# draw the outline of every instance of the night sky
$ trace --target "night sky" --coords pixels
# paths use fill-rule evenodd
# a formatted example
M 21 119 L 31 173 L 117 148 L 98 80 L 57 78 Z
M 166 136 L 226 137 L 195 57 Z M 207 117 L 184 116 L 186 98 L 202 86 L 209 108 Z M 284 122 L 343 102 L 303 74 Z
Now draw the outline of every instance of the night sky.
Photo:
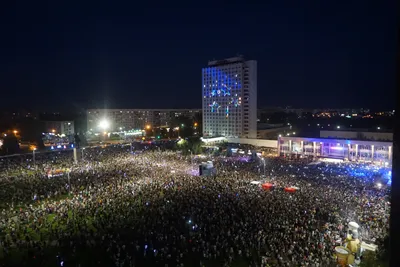
M 297 1 L 258 1 L 254 4 L 232 4 L 236 1 L 212 2 L 200 1 L 195 7 L 190 0 L 185 2 L 187 6 L 175 6 L 172 0 L 163 5 L 153 1 L 81 1 L 76 5 L 67 0 L 63 5 L 50 0 L 48 5 L 39 4 L 35 1 L 12 1 L 0 11 L 1 30 L 0 55 L 0 98 L 2 107 L 47 109 L 66 108 L 82 109 L 90 107 L 139 108 L 201 108 L 201 68 L 207 65 L 208 60 L 225 58 L 239 54 L 258 61 L 258 106 L 329 107 L 352 107 L 393 108 L 395 99 L 395 65 L 397 42 L 396 1 Z M 143 6 L 143 2 L 150 2 L 149 6 Z

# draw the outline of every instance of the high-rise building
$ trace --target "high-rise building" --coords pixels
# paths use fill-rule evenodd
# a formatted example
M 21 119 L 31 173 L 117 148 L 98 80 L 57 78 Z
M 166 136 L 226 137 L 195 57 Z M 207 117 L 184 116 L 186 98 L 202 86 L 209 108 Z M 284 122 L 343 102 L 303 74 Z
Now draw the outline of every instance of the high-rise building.
M 219 136 L 232 137 L 253 138 L 257 138 L 257 61 L 254 60 L 246 61 L 241 57 L 235 57 L 222 60 L 210 61 L 207 67 L 202 69 L 203 125 L 203 137 L 215 137 Z

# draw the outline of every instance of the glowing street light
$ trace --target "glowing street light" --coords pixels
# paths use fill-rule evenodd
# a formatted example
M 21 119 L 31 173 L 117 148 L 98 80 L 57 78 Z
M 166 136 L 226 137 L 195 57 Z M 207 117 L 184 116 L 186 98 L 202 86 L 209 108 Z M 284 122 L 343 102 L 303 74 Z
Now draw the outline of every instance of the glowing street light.
M 14 130 L 13 133 L 16 134 L 19 132 L 16 130 Z
M 152 128 L 151 127 L 150 125 L 146 125 L 146 129 L 148 130 Z
M 32 153 L 34 168 L 36 169 L 35 153 L 35 152 L 37 149 L 38 148 L 34 147 L 31 149 L 33 150 Z
M 109 126 L 110 125 L 108 121 L 106 119 L 102 119 L 104 120 L 100 121 L 99 126 L 101 129 L 106 130 Z
M 340 129 L 340 126 L 337 126 L 337 129 Z
M 51 130 L 53 134 L 54 133 L 57 131 L 54 129 Z
M 195 121 L 194 126 L 197 127 L 198 125 L 197 121 L 196 123 Z

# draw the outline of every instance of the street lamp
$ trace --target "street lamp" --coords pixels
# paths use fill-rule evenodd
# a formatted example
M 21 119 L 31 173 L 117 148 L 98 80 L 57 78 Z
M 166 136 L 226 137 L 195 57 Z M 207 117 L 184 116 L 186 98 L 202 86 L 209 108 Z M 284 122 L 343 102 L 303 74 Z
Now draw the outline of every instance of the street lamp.
M 69 194 L 71 192 L 71 188 L 70 177 L 70 170 L 67 171 L 68 184 Z
M 34 147 L 32 152 L 33 154 L 33 161 L 35 169 L 36 169 L 35 153 L 35 152 L 37 148 L 35 147 Z
M 105 119 L 104 119 L 100 121 L 99 126 L 103 131 L 107 129 L 109 126 L 109 122 Z
M 264 175 L 264 179 L 266 176 L 265 175 L 266 171 L 265 166 L 266 168 L 265 162 L 265 158 L 262 158 L 263 165 Z
M 18 132 L 19 131 L 15 130 L 12 132 L 16 135 Z
M 191 160 L 191 164 L 193 164 L 193 155 L 192 150 L 189 149 Z
M 109 121 L 105 119 L 104 119 L 100 121 L 99 126 L 104 132 L 103 140 L 105 141 L 106 129 L 109 128 Z
M 146 129 L 149 130 L 151 129 L 151 126 L 150 125 L 146 125 Z

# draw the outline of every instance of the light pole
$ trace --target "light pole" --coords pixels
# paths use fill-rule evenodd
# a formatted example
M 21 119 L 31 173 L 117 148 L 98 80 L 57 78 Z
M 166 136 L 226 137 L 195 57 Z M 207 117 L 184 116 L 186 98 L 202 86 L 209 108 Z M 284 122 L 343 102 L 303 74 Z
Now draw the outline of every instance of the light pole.
M 264 177 L 265 177 L 266 169 L 265 170 L 266 165 L 265 164 L 265 158 L 262 158 L 263 166 Z
M 189 149 L 190 153 L 191 163 L 193 166 L 193 157 L 192 150 Z
M 69 169 L 67 173 L 68 181 L 69 192 L 71 192 L 70 176 L 70 171 Z
M 35 149 L 34 147 L 32 152 L 33 154 L 33 159 L 34 167 L 36 170 L 36 165 L 35 156 L 36 146 Z
M 83 162 L 84 158 L 84 149 L 86 148 L 82 148 L 81 152 L 82 160 Z
M 101 122 L 100 120 L 99 127 L 103 130 L 104 134 L 104 137 L 103 137 L 105 141 L 105 138 L 106 132 L 105 132 L 108 127 L 109 129 L 109 121 L 105 119 L 104 118 Z

